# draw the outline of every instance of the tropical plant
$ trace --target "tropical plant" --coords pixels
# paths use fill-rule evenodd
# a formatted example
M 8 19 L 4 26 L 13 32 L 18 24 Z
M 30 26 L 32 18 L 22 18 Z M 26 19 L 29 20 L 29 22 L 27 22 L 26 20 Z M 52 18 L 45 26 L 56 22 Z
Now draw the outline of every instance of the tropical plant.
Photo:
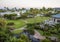
M 34 24 L 27 24 L 27 28 L 26 28 L 28 32 L 32 35 L 34 35 Z

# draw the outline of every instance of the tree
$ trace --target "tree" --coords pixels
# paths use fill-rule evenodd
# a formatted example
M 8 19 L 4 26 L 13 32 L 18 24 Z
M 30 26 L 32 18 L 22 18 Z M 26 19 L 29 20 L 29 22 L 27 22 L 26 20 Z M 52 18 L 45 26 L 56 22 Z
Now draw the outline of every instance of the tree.
M 9 17 L 9 15 L 8 14 L 4 14 L 4 18 L 8 19 Z
M 22 10 L 25 10 L 25 8 L 22 8 Z
M 51 42 L 49 39 L 45 39 L 41 42 Z
M 6 21 L 2 19 L 0 21 L 0 42 L 7 42 L 5 41 L 9 39 L 9 36 L 10 32 L 8 33 L 7 34 L 8 30 L 6 27 Z
M 55 28 L 57 28 L 58 31 L 60 27 L 60 24 L 57 24 L 56 23 Z
M 15 20 L 17 15 L 18 14 L 11 14 L 10 13 L 9 18 Z
M 34 35 L 34 24 L 27 24 L 27 28 L 26 28 L 28 32 L 32 35 Z
M 34 11 L 33 10 L 33 8 L 30 8 L 30 12 Z
M 44 7 L 41 9 L 44 11 L 47 9 Z
M 0 12 L 6 12 L 6 10 L 0 9 Z
M 21 13 L 21 18 L 26 19 L 28 15 L 29 14 L 24 13 L 22 15 Z
M 19 40 L 13 36 L 13 35 L 10 31 L 8 27 L 7 29 L 6 20 L 1 19 L 0 22 L 0 42 L 19 42 Z
M 17 14 L 6 14 L 5 13 L 4 18 L 9 19 L 14 19 L 14 21 L 17 17 L 16 18 Z
M 6 25 L 6 20 L 2 19 L 0 21 L 0 28 L 4 28 Z
M 6 27 L 1 27 L 0 30 L 0 42 L 30 42 L 29 38 L 25 35 L 22 35 L 22 33 L 19 39 L 18 39 L 14 36 L 13 35 L 11 31 L 10 32 L 9 27 L 8 29 L 6 24 L 5 21 L 1 20 L 0 21 L 1 25 L 0 26 L 5 26 L 6 25 Z M 2 28 L 2 29 L 1 30 L 1 28 Z

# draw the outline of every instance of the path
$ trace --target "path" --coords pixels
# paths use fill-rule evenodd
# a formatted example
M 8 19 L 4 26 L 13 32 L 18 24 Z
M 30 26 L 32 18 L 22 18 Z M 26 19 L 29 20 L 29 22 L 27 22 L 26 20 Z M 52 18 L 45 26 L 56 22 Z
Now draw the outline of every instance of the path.
M 33 30 L 35 31 L 35 33 L 34 37 L 38 39 L 44 40 L 45 38 L 45 36 L 42 36 L 37 30 Z

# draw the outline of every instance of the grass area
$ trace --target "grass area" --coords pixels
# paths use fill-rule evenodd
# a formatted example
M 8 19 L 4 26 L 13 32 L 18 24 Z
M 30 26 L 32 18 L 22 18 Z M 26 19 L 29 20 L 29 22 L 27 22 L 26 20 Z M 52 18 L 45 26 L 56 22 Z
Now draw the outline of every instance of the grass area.
M 49 17 L 37 17 L 33 18 L 30 18 L 23 20 L 22 19 L 18 20 L 7 20 L 7 24 L 9 22 L 13 22 L 15 24 L 14 27 L 17 28 L 23 27 L 26 23 L 23 21 L 27 21 L 28 23 L 32 23 L 43 22 L 45 20 L 49 19 Z M 0 19 L 1 21 L 1 17 Z
M 12 22 L 16 25 L 14 25 L 15 28 L 19 28 L 25 25 L 25 22 L 22 20 L 7 20 L 7 24 L 8 22 Z
M 14 27 L 17 28 L 19 28 L 25 25 L 27 23 L 23 22 L 26 21 L 29 23 L 33 23 L 37 22 L 35 23 L 39 22 L 43 22 L 45 20 L 49 19 L 49 17 L 38 17 L 34 18 L 29 18 L 23 21 L 23 20 L 7 20 L 7 22 L 14 22 L 15 23 Z M 23 31 L 21 30 L 16 30 L 12 32 L 15 34 L 17 34 Z M 42 35 L 43 35 L 43 31 L 39 31 Z
M 49 17 L 36 17 L 34 18 L 29 18 L 25 20 L 19 19 L 21 20 L 7 20 L 7 23 L 12 22 L 15 24 L 14 27 L 17 28 L 23 27 L 26 23 L 23 21 L 27 21 L 28 23 L 32 23 L 43 22 L 45 20 L 49 19 Z M 17 34 L 23 31 L 21 30 L 15 30 L 11 33 Z M 42 34 L 43 36 L 43 32 L 42 31 L 38 31 Z M 0 19 L 1 21 L 1 17 Z
M 49 19 L 49 17 L 36 17 L 34 18 L 30 18 L 25 20 L 29 23 L 34 23 L 43 22 L 45 20 Z

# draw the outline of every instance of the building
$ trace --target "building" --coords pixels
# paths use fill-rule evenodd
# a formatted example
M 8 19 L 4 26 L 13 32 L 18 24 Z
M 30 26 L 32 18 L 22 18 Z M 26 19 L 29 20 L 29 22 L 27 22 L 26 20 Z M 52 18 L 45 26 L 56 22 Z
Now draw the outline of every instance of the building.
M 34 16 L 33 14 L 30 14 L 26 17 L 31 18 L 35 17 Z
M 44 14 L 37 14 L 36 17 L 39 16 L 44 16 Z
M 20 12 L 14 11 L 16 12 L 12 12 L 8 11 L 9 12 L 0 12 L 0 16 L 4 16 L 6 14 L 17 14 L 17 17 L 20 17 L 21 16 Z
M 60 14 L 55 14 L 57 15 L 51 15 L 53 16 L 49 19 L 44 21 L 44 24 L 48 24 L 50 26 L 54 25 L 58 23 L 60 23 Z
M 58 38 L 54 36 L 49 36 L 48 38 L 53 42 L 59 42 Z
M 60 14 L 55 14 L 57 15 L 53 15 L 52 18 L 55 23 L 60 23 Z

